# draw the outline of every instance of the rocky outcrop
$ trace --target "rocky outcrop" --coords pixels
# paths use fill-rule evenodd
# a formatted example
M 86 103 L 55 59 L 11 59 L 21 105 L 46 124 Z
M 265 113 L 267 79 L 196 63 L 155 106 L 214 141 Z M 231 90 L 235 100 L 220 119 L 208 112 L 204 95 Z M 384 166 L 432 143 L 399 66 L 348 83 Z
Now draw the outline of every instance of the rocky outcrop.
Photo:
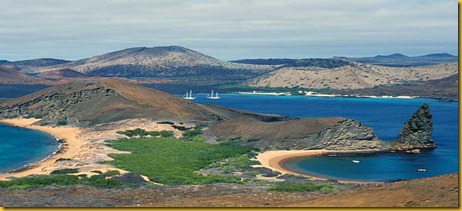
M 378 139 L 371 129 L 354 120 L 341 118 L 307 118 L 305 119 L 297 119 L 284 121 L 268 122 L 263 122 L 255 119 L 251 120 L 247 119 L 235 119 L 221 122 L 209 128 L 211 130 L 206 133 L 210 136 L 215 136 L 217 140 L 222 142 L 231 141 L 241 145 L 250 146 L 265 150 L 314 149 L 351 150 L 385 149 L 389 146 Z
M 411 117 L 404 125 L 401 131 L 398 136 L 397 141 L 392 146 L 393 148 L 401 150 L 418 149 L 429 149 L 437 147 L 435 143 L 431 137 L 433 128 L 432 115 L 429 108 L 428 104 L 424 103 Z
M 342 150 L 356 150 L 379 149 L 386 149 L 388 145 L 384 142 L 380 141 L 376 135 L 374 134 L 372 129 L 363 125 L 359 122 L 354 120 L 348 119 L 338 122 L 333 128 L 322 131 L 317 134 L 317 144 L 311 147 L 311 149 L 319 149 Z

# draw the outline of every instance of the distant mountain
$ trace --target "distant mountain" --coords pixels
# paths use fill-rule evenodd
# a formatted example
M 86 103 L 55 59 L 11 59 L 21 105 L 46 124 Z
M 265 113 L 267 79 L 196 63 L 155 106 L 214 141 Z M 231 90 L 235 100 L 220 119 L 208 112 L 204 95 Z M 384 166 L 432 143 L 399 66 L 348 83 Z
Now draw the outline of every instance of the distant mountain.
M 451 58 L 458 57 L 448 53 L 436 53 L 434 54 L 429 54 L 421 56 L 417 56 L 420 58 Z
M 149 48 L 145 47 L 131 48 L 119 51 L 109 53 L 85 59 L 50 67 L 42 68 L 40 72 L 59 69 L 71 69 L 85 74 L 90 76 L 119 77 L 128 77 L 126 78 L 141 77 L 174 78 L 197 79 L 221 79 L 238 80 L 247 79 L 268 72 L 274 67 L 257 65 L 239 64 L 222 61 L 195 51 L 186 48 L 175 46 L 169 46 L 167 47 L 157 47 Z
M 38 59 L 24 60 L 19 61 L 9 62 L 9 61 L 3 64 L 4 65 L 14 69 L 17 69 L 23 72 L 29 72 L 27 73 L 34 72 L 40 68 L 46 67 L 63 64 L 70 62 L 70 61 L 60 59 L 46 58 L 42 58 Z
M 347 65 L 351 63 L 348 60 L 336 58 L 330 58 L 326 59 L 322 58 L 310 58 L 306 59 L 248 59 L 231 61 L 237 63 L 249 64 L 264 65 L 277 65 L 280 67 L 306 67 L 310 66 L 312 67 L 329 68 L 333 68 Z
M 426 81 L 445 78 L 458 73 L 458 63 L 445 63 L 436 65 L 416 67 L 391 67 L 365 64 L 345 61 L 345 63 L 338 62 L 338 63 L 333 62 L 322 64 L 326 67 L 312 66 L 284 66 L 274 71 L 250 80 L 247 85 L 258 87 L 282 87 L 293 88 L 297 87 L 317 90 L 324 89 L 351 90 L 358 89 L 370 88 L 381 85 L 401 84 L 419 81 Z
M 230 61 L 230 62 L 237 63 L 245 64 L 264 65 L 281 65 L 296 64 L 294 63 L 298 60 L 296 59 L 292 59 L 280 58 L 282 59 L 276 58 L 274 59 L 272 58 L 268 59 L 247 59 Z
M 71 69 L 60 69 L 56 70 L 53 70 L 45 72 L 40 73 L 35 76 L 41 78 L 46 79 L 60 79 L 73 78 L 84 77 L 88 77 L 88 76 L 82 73 L 75 71 Z
M 392 95 L 397 96 L 401 95 L 408 96 L 417 96 L 434 99 L 454 101 L 458 101 L 459 90 L 458 73 L 453 75 L 445 78 L 420 82 L 386 85 L 382 85 L 364 89 L 336 91 L 333 93 L 342 94 L 371 95 L 381 96 L 384 95 Z
M 407 56 L 402 54 L 396 53 L 395 54 L 385 55 L 378 55 L 373 58 L 387 59 L 391 59 L 404 58 L 410 58 Z
M 2 65 L 6 63 L 7 63 L 11 62 L 7 60 L 0 60 L 0 65 Z
M 18 84 L 29 82 L 34 80 L 35 78 L 31 76 L 17 71 L 5 66 L 0 66 L 0 83 L 13 84 L 15 83 Z
M 379 55 L 372 57 L 348 58 L 347 59 L 363 63 L 387 66 L 407 67 L 414 66 L 422 66 L 431 65 L 449 62 L 457 62 L 459 57 L 446 53 L 442 53 L 430 54 L 421 56 L 409 57 L 405 55 L 396 53 L 395 54 L 385 55 Z

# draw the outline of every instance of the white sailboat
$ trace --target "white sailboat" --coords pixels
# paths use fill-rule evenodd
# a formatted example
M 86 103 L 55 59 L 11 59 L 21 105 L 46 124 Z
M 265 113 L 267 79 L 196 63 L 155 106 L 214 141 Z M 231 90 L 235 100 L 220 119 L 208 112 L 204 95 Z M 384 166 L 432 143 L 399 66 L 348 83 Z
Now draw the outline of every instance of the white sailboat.
M 183 97 L 184 99 L 193 100 L 197 98 L 193 97 L 192 96 L 192 90 L 188 91 L 190 92 L 186 92 L 185 96 Z
M 209 99 L 220 99 L 219 95 L 218 97 L 218 93 L 217 91 L 215 97 L 214 94 L 213 90 L 212 90 L 210 95 L 206 97 Z

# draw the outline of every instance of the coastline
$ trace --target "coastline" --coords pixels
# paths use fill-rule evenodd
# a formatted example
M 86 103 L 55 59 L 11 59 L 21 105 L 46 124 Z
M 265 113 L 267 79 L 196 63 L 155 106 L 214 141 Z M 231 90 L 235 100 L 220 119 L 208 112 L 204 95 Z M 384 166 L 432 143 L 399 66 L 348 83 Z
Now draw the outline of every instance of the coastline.
M 268 168 L 272 170 L 280 172 L 283 174 L 290 174 L 302 176 L 307 176 L 315 180 L 328 180 L 328 178 L 321 177 L 307 174 L 302 174 L 291 170 L 284 167 L 283 163 L 289 160 L 302 157 L 306 157 L 319 156 L 331 153 L 341 154 L 342 153 L 374 153 L 383 152 L 380 150 L 330 150 L 322 149 L 320 150 L 285 150 L 267 151 L 260 153 L 256 157 L 258 162 L 260 162 L 263 167 Z M 383 183 L 381 182 L 376 182 L 353 180 L 338 180 L 338 182 L 345 183 L 365 184 L 376 183 Z
M 27 164 L 24 166 L 15 170 L 13 170 L 7 173 L 0 174 L 0 179 L 6 179 L 9 177 L 22 177 L 27 176 L 33 174 L 48 174 L 53 170 L 45 168 L 50 166 L 56 162 L 60 158 L 67 158 L 72 157 L 76 154 L 77 150 L 82 144 L 82 143 L 78 141 L 77 136 L 82 132 L 80 128 L 66 127 L 60 127 L 40 126 L 32 125 L 40 119 L 30 119 L 18 118 L 16 119 L 4 119 L 0 120 L 0 122 L 14 126 L 24 128 L 41 131 L 47 133 L 56 138 L 59 145 L 58 150 L 41 160 L 33 163 Z
M 79 169 L 78 174 L 96 175 L 95 171 L 105 172 L 111 170 L 116 170 L 123 174 L 128 172 L 104 163 L 113 160 L 108 154 L 122 154 L 130 152 L 119 151 L 106 145 L 105 141 L 123 138 L 126 137 L 115 132 L 122 130 L 141 128 L 148 130 L 169 130 L 174 131 L 174 135 L 178 136 L 182 133 L 170 125 L 161 124 L 147 119 L 138 119 L 124 120 L 105 125 L 101 125 L 90 128 L 82 128 L 67 126 L 42 126 L 32 125 L 41 119 L 13 118 L 15 119 L 0 119 L 0 122 L 18 127 L 36 130 L 47 133 L 57 139 L 60 144 L 60 148 L 54 153 L 39 161 L 27 164 L 21 168 L 5 173 L 0 173 L 0 180 L 6 180 L 12 177 L 23 177 L 31 175 L 43 175 L 50 174 L 53 170 L 69 168 Z

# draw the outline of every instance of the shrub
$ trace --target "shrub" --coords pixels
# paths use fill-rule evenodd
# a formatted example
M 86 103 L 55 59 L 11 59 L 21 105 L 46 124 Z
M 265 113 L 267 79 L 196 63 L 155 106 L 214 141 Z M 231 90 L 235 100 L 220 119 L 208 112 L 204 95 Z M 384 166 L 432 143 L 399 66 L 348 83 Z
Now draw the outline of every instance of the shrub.
M 174 123 L 169 121 L 162 121 L 157 123 L 158 124 L 165 124 L 174 125 Z
M 160 132 L 160 136 L 165 138 L 174 137 L 174 133 L 171 131 L 163 130 L 161 131 Z
M 183 133 L 183 140 L 190 141 L 195 137 L 200 135 L 202 134 L 202 130 L 198 127 L 194 127 L 196 128 L 188 130 L 184 132 Z
M 117 176 L 115 175 L 120 175 L 120 172 L 117 170 L 110 170 L 106 172 L 105 171 L 104 176 L 108 177 Z
M 70 161 L 73 159 L 69 158 L 59 158 L 56 160 L 57 162 L 62 161 Z
M 75 169 L 67 168 L 65 169 L 60 169 L 52 171 L 50 174 L 65 174 L 78 173 L 79 171 L 79 169 Z
M 66 125 L 69 123 L 65 120 L 61 120 L 57 122 L 57 125 Z
M 322 191 L 328 191 L 336 189 L 333 185 L 319 184 L 307 183 L 291 184 L 281 183 L 276 185 L 276 186 L 269 189 L 270 191 L 289 192 L 303 192 Z

